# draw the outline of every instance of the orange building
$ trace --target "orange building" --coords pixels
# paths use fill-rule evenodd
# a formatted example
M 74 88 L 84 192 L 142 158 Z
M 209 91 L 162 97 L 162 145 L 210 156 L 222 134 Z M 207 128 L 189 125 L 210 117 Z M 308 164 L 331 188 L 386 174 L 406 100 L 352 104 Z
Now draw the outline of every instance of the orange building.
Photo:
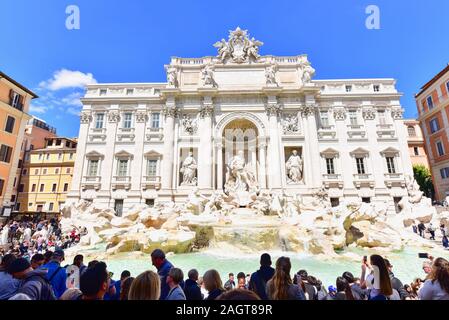
M 415 97 L 418 109 L 419 115 L 418 119 L 424 135 L 426 149 L 429 160 L 437 200 L 444 200 L 449 194 L 449 99 L 449 65 L 422 87 L 420 92 Z
M 28 114 L 30 101 L 38 96 L 34 93 L 5 74 L 0 71 L 0 216 L 9 216 L 12 209 L 13 191 L 16 184 L 17 186 L 17 174 L 20 163 L 19 162 L 26 124 L 32 117 Z
M 419 121 L 412 119 L 404 119 L 404 124 L 407 130 L 407 137 L 410 157 L 413 166 L 418 165 L 422 165 L 430 169 L 426 152 L 425 148 L 424 137 L 420 126 Z

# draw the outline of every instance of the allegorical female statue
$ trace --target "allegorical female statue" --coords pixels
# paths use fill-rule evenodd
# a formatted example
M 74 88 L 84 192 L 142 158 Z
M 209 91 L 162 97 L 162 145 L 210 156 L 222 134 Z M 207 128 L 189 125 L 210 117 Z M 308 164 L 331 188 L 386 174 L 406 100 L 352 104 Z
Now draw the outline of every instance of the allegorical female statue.
M 288 183 L 292 184 L 299 183 L 302 181 L 303 177 L 303 163 L 302 159 L 298 154 L 297 150 L 293 150 L 292 154 L 288 160 L 286 164 L 287 173 L 287 177 Z
M 185 160 L 183 161 L 182 166 L 180 170 L 183 176 L 183 180 L 182 181 L 181 186 L 193 186 L 197 184 L 197 179 L 196 174 L 197 164 L 192 152 L 189 152 L 189 153 Z

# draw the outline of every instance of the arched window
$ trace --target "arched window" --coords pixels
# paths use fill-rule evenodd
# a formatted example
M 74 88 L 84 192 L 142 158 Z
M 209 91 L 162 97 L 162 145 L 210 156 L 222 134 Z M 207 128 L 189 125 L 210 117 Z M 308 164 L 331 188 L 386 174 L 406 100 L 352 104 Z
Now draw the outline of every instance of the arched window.
M 416 131 L 414 126 L 408 126 L 407 131 L 408 129 L 408 135 L 411 137 L 416 137 Z

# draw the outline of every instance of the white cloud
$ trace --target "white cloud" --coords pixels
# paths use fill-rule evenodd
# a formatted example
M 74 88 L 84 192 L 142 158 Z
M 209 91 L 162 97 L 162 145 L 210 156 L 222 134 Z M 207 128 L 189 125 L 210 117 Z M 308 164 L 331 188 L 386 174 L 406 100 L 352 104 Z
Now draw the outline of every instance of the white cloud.
M 52 78 L 42 82 L 38 85 L 42 88 L 45 88 L 49 90 L 56 91 L 61 89 L 72 88 L 83 88 L 89 84 L 93 84 L 97 83 L 96 79 L 94 78 L 92 73 L 84 73 L 80 71 L 73 71 L 65 69 L 62 69 L 55 72 Z
M 29 108 L 29 112 L 32 113 L 37 113 L 42 114 L 46 112 L 47 110 L 47 108 L 43 106 L 39 106 L 31 104 Z
M 77 116 L 81 115 L 80 114 L 80 110 L 72 107 L 70 107 L 67 109 L 67 113 Z
M 81 96 L 82 98 L 82 93 L 78 92 L 74 92 L 65 97 L 61 100 L 63 104 L 71 106 L 76 106 L 80 107 L 82 106 L 82 102 L 80 100 Z

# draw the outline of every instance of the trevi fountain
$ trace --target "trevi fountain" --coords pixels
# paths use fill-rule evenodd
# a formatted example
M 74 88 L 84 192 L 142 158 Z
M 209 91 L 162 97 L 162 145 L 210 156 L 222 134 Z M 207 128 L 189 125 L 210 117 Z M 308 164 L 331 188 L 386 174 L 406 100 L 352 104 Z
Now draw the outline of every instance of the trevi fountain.
M 399 204 L 400 212 L 396 214 L 388 213 L 387 204 L 355 202 L 342 202 L 336 207 L 332 207 L 326 189 L 317 190 L 312 200 L 306 201 L 297 195 L 289 196 L 283 192 L 261 192 L 252 173 L 240 152 L 228 163 L 228 174 L 224 192 L 216 192 L 211 196 L 205 196 L 195 187 L 184 203 L 163 203 L 150 207 L 146 205 L 136 205 L 118 218 L 113 210 L 84 201 L 68 205 L 64 208 L 62 221 L 63 231 L 68 231 L 75 227 L 87 228 L 88 232 L 81 240 L 79 245 L 68 250 L 68 258 L 81 252 L 89 259 L 102 259 L 108 261 L 110 268 L 118 273 L 125 269 L 137 272 L 152 268 L 149 254 L 156 248 L 162 248 L 169 255 L 171 260 L 187 271 L 194 267 L 203 272 L 207 269 L 215 267 L 225 276 L 229 272 L 250 272 L 258 268 L 258 254 L 269 251 L 273 256 L 287 255 L 291 257 L 295 267 L 313 269 L 313 273 L 327 281 L 333 282 L 336 275 L 348 269 L 358 275 L 361 256 L 377 252 L 389 257 L 397 267 L 397 272 L 408 281 L 421 272 L 417 252 L 429 252 L 435 255 L 447 255 L 438 243 L 421 238 L 412 231 L 412 224 L 422 222 L 439 226 L 441 222 L 449 224 L 449 212 L 437 213 L 430 200 L 424 196 L 413 177 L 406 177 L 408 194 Z M 301 159 L 294 151 L 287 164 L 289 179 L 299 179 L 301 174 Z M 187 181 L 195 179 L 193 169 L 190 178 L 188 167 L 196 164 L 192 156 L 182 168 Z

